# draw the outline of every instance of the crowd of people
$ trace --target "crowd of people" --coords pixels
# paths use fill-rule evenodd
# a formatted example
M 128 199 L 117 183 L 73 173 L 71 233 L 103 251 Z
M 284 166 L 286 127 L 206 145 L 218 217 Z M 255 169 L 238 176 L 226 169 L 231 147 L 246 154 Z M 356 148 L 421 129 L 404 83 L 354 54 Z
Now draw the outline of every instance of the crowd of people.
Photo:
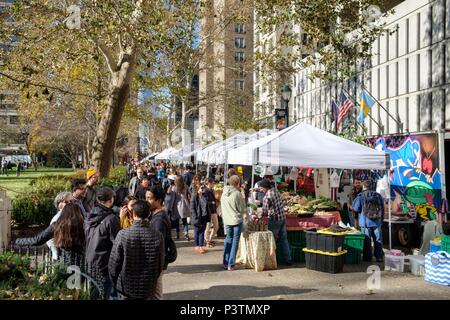
M 105 299 L 163 299 L 162 278 L 164 272 L 177 257 L 176 245 L 172 237 L 172 229 L 178 241 L 194 241 L 193 248 L 197 254 L 205 254 L 208 248 L 214 248 L 219 227 L 219 215 L 223 222 L 225 235 L 223 254 L 223 269 L 231 271 L 235 269 L 240 236 L 246 221 L 254 218 L 246 212 L 249 197 L 268 219 L 268 227 L 279 244 L 286 264 L 291 265 L 291 255 L 287 238 L 286 219 L 282 200 L 270 169 L 263 172 L 255 187 L 249 190 L 246 186 L 241 171 L 232 168 L 227 171 L 227 182 L 222 191 L 215 189 L 215 179 L 195 172 L 191 166 L 170 167 L 163 163 L 149 166 L 128 165 L 129 185 L 115 191 L 108 187 L 98 187 L 99 175 L 94 169 L 87 170 L 86 179 L 73 179 L 71 192 L 62 192 L 56 196 L 54 204 L 57 212 L 47 229 L 33 237 L 16 239 L 16 244 L 21 246 L 47 244 L 51 249 L 53 259 L 61 261 L 68 265 L 87 265 L 101 276 Z M 359 224 L 367 236 L 367 247 L 370 248 L 370 239 L 374 238 L 376 259 L 382 259 L 380 223 L 366 217 L 368 200 L 378 200 L 378 194 L 368 193 L 369 184 L 363 183 L 359 191 L 355 190 L 352 211 L 360 214 Z M 365 246 L 364 258 L 371 257 L 371 250 Z M 193 240 L 189 235 L 193 225 Z
M 193 248 L 197 254 L 205 254 L 208 248 L 214 248 L 219 227 L 219 215 L 221 215 L 226 235 L 224 243 L 223 266 L 225 270 L 234 270 L 236 266 L 236 256 L 239 240 L 247 210 L 243 180 L 233 168 L 228 171 L 228 184 L 221 194 L 214 189 L 215 180 L 203 174 L 195 174 L 191 166 L 169 167 L 163 163 L 158 166 L 131 166 L 129 183 L 124 193 L 107 187 L 98 187 L 99 175 L 94 169 L 87 170 L 86 179 L 73 179 L 71 192 L 61 192 L 56 196 L 54 204 L 57 212 L 46 229 L 34 237 L 17 239 L 15 244 L 23 246 L 41 245 L 47 243 L 52 253 L 52 259 L 61 261 L 67 265 L 88 265 L 90 271 L 95 270 L 101 280 L 105 299 L 163 299 L 162 277 L 169 264 L 176 260 L 176 246 L 172 238 L 173 229 L 177 240 L 193 241 Z M 263 204 L 267 214 L 275 216 L 277 232 L 285 238 L 286 231 L 280 231 L 281 221 L 284 216 L 282 208 L 278 206 L 272 193 Z M 263 179 L 261 189 L 270 194 L 272 182 Z M 191 225 L 193 229 L 193 240 L 190 235 Z
M 0 174 L 3 175 L 8 176 L 10 168 L 12 168 L 13 164 L 11 161 L 10 161 L 5 158 L 3 158 L 0 163 Z M 23 170 L 28 169 L 31 165 L 31 164 L 27 162 L 17 161 L 13 163 L 15 163 L 16 176 L 20 176 L 20 174 Z

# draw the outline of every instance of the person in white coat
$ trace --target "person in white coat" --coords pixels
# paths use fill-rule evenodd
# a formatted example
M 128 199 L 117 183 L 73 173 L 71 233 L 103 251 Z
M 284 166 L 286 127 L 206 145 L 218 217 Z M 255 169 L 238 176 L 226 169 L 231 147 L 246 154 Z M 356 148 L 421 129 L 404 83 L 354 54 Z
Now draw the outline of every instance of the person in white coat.
M 67 203 L 70 203 L 73 199 L 73 195 L 69 192 L 60 192 L 55 198 L 54 203 L 55 207 L 58 211 L 52 219 L 50 223 L 50 225 L 58 221 L 59 218 L 63 209 Z M 51 240 L 47 241 L 47 245 L 50 249 L 52 253 L 52 260 L 58 260 L 58 252 L 53 240 L 52 238 Z

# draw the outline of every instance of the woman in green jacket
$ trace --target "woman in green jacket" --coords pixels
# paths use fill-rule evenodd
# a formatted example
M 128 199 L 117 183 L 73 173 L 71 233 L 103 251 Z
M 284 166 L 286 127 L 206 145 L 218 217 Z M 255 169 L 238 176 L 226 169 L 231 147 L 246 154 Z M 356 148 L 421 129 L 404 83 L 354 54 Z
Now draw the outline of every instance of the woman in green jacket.
M 224 269 L 233 270 L 235 269 L 235 263 L 238 246 L 243 224 L 243 219 L 246 212 L 246 205 L 240 189 L 240 178 L 236 175 L 232 175 L 229 180 L 229 186 L 225 186 L 221 200 L 221 208 L 223 221 L 226 226 L 226 238 L 224 244 L 224 254 L 223 261 Z

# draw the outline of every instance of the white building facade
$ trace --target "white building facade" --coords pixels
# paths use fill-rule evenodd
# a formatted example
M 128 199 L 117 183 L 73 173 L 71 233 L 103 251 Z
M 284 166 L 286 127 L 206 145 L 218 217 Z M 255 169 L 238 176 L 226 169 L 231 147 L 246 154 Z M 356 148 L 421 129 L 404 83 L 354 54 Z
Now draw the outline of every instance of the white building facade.
M 394 7 L 395 13 L 386 18 L 387 31 L 377 39 L 373 45 L 371 62 L 363 66 L 359 66 L 359 75 L 353 79 L 348 80 L 343 87 L 352 96 L 353 100 L 359 100 L 359 93 L 363 85 L 388 112 L 375 105 L 370 113 L 373 119 L 365 118 L 366 135 L 375 135 L 438 130 L 450 128 L 450 109 L 445 107 L 450 103 L 450 42 L 450 0 L 407 0 Z M 300 70 L 293 78 L 293 97 L 290 102 L 291 122 L 303 121 L 326 130 L 331 130 L 330 112 L 331 100 L 336 99 L 342 87 L 331 84 L 326 84 L 318 80 L 312 81 L 307 78 L 313 68 Z

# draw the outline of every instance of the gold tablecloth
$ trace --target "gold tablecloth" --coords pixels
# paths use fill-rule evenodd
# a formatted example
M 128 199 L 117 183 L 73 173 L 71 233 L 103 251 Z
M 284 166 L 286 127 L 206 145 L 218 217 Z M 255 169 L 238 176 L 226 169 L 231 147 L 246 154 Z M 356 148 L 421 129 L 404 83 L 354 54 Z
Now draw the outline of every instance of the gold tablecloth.
M 270 270 L 277 269 L 276 252 L 276 242 L 272 232 L 270 231 L 262 231 L 258 232 L 243 232 L 240 237 L 239 246 L 236 259 L 236 263 L 246 268 L 254 269 L 258 272 L 265 270 Z

